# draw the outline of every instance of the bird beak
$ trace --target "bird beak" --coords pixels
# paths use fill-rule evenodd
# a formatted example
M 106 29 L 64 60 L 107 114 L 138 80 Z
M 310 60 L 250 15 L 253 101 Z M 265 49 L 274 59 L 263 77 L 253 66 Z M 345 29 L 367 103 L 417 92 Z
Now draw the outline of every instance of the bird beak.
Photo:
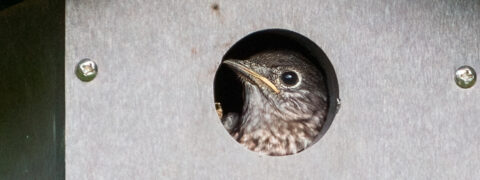
M 242 60 L 226 60 L 222 63 L 227 65 L 239 74 L 244 76 L 248 78 L 254 82 L 258 85 L 263 84 L 265 85 L 277 94 L 280 92 L 276 86 L 269 80 L 265 77 L 261 75 L 244 65 L 239 62 Z

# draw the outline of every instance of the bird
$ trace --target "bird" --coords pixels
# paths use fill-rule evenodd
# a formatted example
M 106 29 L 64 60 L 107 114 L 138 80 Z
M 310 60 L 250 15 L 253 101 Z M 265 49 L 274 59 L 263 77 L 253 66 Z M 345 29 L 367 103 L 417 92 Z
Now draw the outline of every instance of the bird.
M 287 50 L 270 50 L 257 53 L 245 59 L 227 59 L 222 62 L 238 76 L 243 88 L 243 105 L 241 113 L 217 111 L 224 126 L 233 138 L 248 149 L 258 153 L 273 156 L 291 155 L 302 151 L 313 144 L 326 119 L 328 99 L 326 83 L 322 72 L 301 54 Z

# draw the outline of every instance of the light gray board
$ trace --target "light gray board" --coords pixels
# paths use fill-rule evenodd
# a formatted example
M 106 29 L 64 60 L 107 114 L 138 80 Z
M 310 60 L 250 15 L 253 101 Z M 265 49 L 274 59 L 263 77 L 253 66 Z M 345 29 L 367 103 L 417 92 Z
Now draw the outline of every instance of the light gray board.
M 343 1 L 336 0 L 322 1 L 254 1 L 119 1 L 67 0 L 66 15 L 66 178 L 71 179 L 161 179 L 168 178 L 191 179 L 339 179 L 473 179 L 480 176 L 480 92 L 478 86 L 467 90 L 458 88 L 453 81 L 454 68 L 467 64 L 480 71 L 480 1 Z M 312 39 L 326 52 L 337 71 L 342 107 L 328 132 L 318 143 L 300 154 L 284 157 L 261 156 L 247 150 L 230 138 L 218 120 L 213 103 L 213 77 L 222 57 L 231 45 L 249 33 L 266 28 L 284 28 L 298 32 Z M 96 79 L 88 83 L 80 82 L 73 73 L 76 62 L 87 56 L 98 63 L 99 73 Z M 211 9 L 212 3 L 219 3 L 220 10 L 216 12 Z

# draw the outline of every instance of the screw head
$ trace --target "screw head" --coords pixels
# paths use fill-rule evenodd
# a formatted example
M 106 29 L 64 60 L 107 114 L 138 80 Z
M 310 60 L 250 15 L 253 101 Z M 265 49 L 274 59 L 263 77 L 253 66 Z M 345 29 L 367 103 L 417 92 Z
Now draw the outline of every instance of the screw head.
M 92 80 L 96 77 L 98 70 L 97 64 L 93 61 L 87 58 L 88 59 L 83 59 L 78 63 L 76 67 L 75 72 L 77 76 L 81 81 L 88 82 Z
M 462 88 L 469 88 L 473 86 L 475 84 L 476 80 L 476 73 L 474 69 L 472 67 L 468 66 L 462 66 L 458 68 L 455 73 L 455 80 L 457 85 Z

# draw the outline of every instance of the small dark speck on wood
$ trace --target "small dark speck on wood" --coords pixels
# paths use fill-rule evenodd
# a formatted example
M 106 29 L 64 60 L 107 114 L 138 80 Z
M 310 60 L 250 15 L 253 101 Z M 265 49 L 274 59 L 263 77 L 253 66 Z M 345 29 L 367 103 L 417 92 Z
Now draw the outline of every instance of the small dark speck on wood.
M 218 3 L 213 3 L 211 6 L 211 8 L 215 15 L 219 18 L 221 24 L 222 23 L 223 25 L 224 19 L 220 11 L 220 8 Z
M 211 8 L 213 9 L 211 10 L 218 11 L 219 9 L 219 5 L 217 3 L 213 3 L 215 4 L 212 4 Z

